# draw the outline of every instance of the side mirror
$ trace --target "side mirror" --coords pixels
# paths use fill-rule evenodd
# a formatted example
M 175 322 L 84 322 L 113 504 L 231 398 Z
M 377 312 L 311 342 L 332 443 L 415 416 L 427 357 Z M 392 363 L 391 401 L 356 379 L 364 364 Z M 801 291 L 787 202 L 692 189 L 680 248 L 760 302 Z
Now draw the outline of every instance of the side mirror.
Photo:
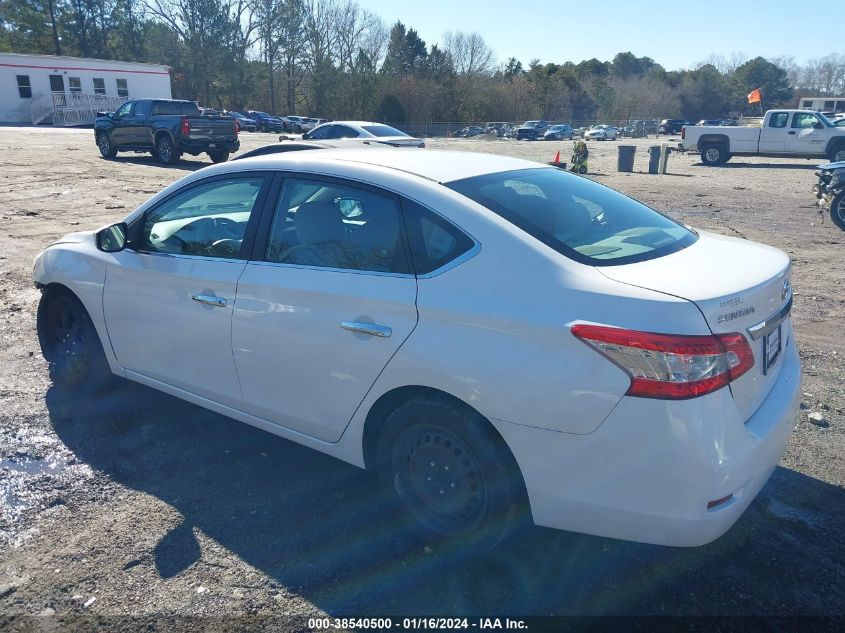
M 98 250 L 109 253 L 118 252 L 124 250 L 126 246 L 127 232 L 127 226 L 125 221 L 102 228 L 96 232 L 96 246 Z
M 820 122 L 816 122 L 813 127 L 816 129 L 823 129 L 824 127 L 824 125 Z

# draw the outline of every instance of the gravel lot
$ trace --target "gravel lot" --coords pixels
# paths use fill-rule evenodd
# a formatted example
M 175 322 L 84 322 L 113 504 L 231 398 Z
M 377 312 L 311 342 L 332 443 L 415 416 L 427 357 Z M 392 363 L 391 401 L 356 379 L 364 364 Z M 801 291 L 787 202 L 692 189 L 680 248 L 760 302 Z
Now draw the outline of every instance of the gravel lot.
M 348 465 L 148 389 L 129 384 L 95 402 L 67 401 L 51 387 L 33 327 L 38 297 L 30 278 L 33 256 L 61 234 L 118 220 L 159 189 L 209 161 L 189 157 L 176 167 L 163 167 L 148 156 L 127 155 L 111 162 L 100 158 L 90 130 L 0 128 L 0 341 L 0 617 L 34 615 L 169 618 L 174 628 L 193 628 L 182 616 L 441 614 L 845 614 L 845 542 L 841 535 L 845 506 L 845 335 L 841 330 L 845 305 L 844 234 L 815 211 L 813 160 L 737 158 L 722 168 L 704 168 L 696 156 L 671 155 L 668 176 L 646 175 L 648 140 L 639 140 L 635 174 L 616 173 L 616 142 L 591 142 L 590 176 L 694 226 L 776 245 L 794 258 L 794 323 L 804 369 L 802 411 L 782 466 L 736 526 L 716 543 L 698 549 L 670 549 L 533 528 L 481 560 L 410 543 L 383 509 L 374 478 Z M 567 161 L 572 144 L 481 139 L 432 140 L 428 147 L 496 152 L 549 162 L 557 149 Z M 273 135 L 243 134 L 244 150 L 275 140 Z

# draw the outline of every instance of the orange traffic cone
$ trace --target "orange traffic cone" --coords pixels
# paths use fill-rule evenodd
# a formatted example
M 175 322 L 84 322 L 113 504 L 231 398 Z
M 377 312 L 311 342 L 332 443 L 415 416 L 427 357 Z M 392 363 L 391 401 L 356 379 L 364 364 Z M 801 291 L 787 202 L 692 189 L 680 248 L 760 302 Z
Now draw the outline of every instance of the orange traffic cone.
M 560 161 L 560 154 L 559 150 L 558 150 L 555 155 L 553 163 L 559 163 Z

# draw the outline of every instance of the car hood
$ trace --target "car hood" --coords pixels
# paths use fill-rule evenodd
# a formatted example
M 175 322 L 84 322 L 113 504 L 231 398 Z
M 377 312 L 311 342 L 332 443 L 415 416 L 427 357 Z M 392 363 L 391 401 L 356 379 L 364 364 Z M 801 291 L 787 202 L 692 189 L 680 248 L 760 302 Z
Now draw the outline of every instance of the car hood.
M 66 234 L 51 244 L 51 246 L 58 244 L 80 243 L 93 242 L 95 233 L 95 231 L 80 231 Z

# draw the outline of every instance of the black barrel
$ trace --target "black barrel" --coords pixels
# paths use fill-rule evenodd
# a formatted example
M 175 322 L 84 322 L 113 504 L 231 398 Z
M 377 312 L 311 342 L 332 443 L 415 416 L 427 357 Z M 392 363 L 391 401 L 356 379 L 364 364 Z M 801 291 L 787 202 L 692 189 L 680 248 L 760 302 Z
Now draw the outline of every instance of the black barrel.
M 626 145 L 618 145 L 617 171 L 622 172 L 631 172 L 633 171 L 636 146 Z

